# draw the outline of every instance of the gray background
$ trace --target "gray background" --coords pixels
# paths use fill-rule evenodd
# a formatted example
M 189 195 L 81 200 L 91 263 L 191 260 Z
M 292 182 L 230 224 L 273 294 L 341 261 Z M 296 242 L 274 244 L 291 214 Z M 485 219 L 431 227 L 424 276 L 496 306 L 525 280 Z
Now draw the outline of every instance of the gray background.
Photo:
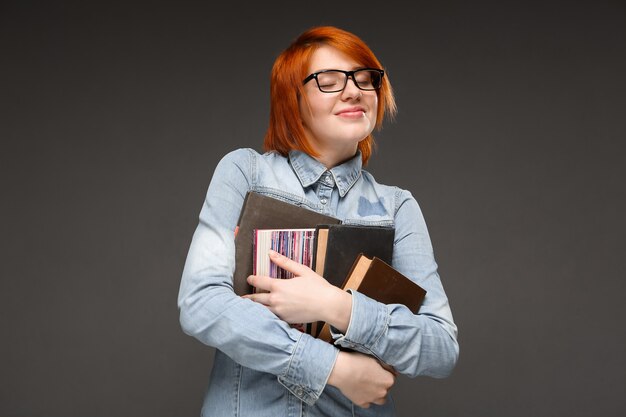
M 421 204 L 429 227 L 441 273 L 460 332 L 461 357 L 453 376 L 444 380 L 399 378 L 394 390 L 400 416 L 621 416 L 626 414 L 625 315 L 623 307 L 625 210 L 626 6 L 621 1 L 543 2 L 415 2 L 413 11 L 392 2 L 264 2 L 256 6 L 186 2 L 132 4 L 5 1 L 0 5 L 0 111 L 1 161 L 0 416 L 197 416 L 214 352 L 180 331 L 176 299 L 183 263 L 213 169 L 223 154 L 240 146 L 260 149 L 268 115 L 268 76 L 274 58 L 298 33 L 315 24 L 333 24 L 357 33 L 370 45 L 387 69 L 397 95 L 399 116 L 377 135 L 379 147 L 368 169 L 381 181 L 410 189 Z

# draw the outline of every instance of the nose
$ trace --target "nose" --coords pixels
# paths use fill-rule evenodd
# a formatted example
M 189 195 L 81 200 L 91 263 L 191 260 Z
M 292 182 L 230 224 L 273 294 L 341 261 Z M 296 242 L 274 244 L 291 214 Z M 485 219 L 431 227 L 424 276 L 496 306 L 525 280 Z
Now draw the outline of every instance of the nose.
M 356 82 L 353 76 L 349 76 L 344 89 L 342 92 L 342 97 L 344 100 L 355 99 L 359 99 L 362 94 L 361 90 L 357 87 Z

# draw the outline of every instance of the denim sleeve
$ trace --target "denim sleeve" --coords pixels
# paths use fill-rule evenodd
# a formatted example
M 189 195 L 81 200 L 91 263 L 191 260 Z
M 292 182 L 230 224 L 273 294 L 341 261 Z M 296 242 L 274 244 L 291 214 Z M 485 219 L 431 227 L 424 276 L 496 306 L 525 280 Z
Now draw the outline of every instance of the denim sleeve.
M 457 327 L 454 323 L 450 307 L 439 276 L 430 239 L 424 219 L 418 204 L 408 191 L 402 191 L 398 193 L 399 205 L 395 218 L 396 231 L 392 264 L 398 270 L 416 282 L 427 291 L 424 302 L 417 314 L 413 314 L 407 307 L 399 304 L 382 304 L 356 291 L 352 291 L 352 314 L 350 324 L 344 336 L 332 328 L 332 334 L 336 345 L 352 349 L 375 356 L 401 373 L 412 377 L 423 375 L 440 378 L 448 376 L 452 371 L 458 359 Z
M 239 364 L 260 371 L 276 375 L 279 381 L 295 395 L 309 404 L 313 404 L 319 397 L 325 386 L 338 354 L 336 347 L 293 329 L 264 306 L 238 296 L 234 293 L 232 281 L 235 262 L 234 232 L 245 194 L 254 179 L 254 153 L 250 150 L 238 150 L 230 153 L 221 160 L 216 168 L 200 213 L 198 225 L 194 233 L 183 271 L 178 300 L 181 326 L 184 332 L 196 338 L 203 343 L 221 350 Z

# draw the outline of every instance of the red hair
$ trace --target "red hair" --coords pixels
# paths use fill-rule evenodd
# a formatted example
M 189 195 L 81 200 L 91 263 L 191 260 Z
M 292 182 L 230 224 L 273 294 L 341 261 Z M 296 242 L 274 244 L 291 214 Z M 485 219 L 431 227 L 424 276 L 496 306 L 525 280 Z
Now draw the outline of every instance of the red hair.
M 311 56 L 319 47 L 325 45 L 335 48 L 365 67 L 382 68 L 380 63 L 368 46 L 357 36 L 349 32 L 330 26 L 320 26 L 305 31 L 285 50 L 277 58 L 272 68 L 270 86 L 270 122 L 264 141 L 264 150 L 269 151 L 276 151 L 285 156 L 291 150 L 300 150 L 315 157 L 319 156 L 307 139 L 302 124 L 299 109 L 299 97 L 306 97 L 302 81 L 306 77 Z M 391 86 L 386 75 L 384 75 L 381 88 L 376 91 L 378 102 L 376 128 L 380 130 L 386 111 L 392 118 L 396 112 L 396 106 Z M 371 155 L 374 141 L 371 134 L 359 142 L 358 147 L 362 155 L 364 166 Z

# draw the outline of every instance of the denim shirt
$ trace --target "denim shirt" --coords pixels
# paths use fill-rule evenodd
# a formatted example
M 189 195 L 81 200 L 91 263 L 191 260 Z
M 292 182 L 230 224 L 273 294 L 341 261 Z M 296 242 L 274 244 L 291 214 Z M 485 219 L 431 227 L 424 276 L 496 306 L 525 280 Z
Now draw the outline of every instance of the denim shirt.
M 330 170 L 306 153 L 291 150 L 287 158 L 271 151 L 262 155 L 251 149 L 238 149 L 225 155 L 215 169 L 189 250 L 182 277 L 178 301 L 181 325 L 185 333 L 216 349 L 211 377 L 202 409 L 202 416 L 395 416 L 393 401 L 389 400 L 383 405 L 372 405 L 366 409 L 354 405 L 334 387 L 326 384 L 341 347 L 371 355 L 392 366 L 397 372 L 412 377 L 422 375 L 440 378 L 448 376 L 454 367 L 458 357 L 457 329 L 439 276 L 427 227 L 417 202 L 408 191 L 395 187 L 378 184 L 369 172 L 362 170 L 361 153 Z M 336 217 L 350 224 L 395 226 L 392 266 L 424 288 L 428 292 L 418 314 L 399 304 L 382 304 L 353 290 L 351 319 L 345 334 L 332 330 L 334 345 L 312 337 L 291 327 L 262 305 L 234 294 L 232 280 L 235 264 L 234 232 L 245 195 L 250 189 L 285 201 Z

